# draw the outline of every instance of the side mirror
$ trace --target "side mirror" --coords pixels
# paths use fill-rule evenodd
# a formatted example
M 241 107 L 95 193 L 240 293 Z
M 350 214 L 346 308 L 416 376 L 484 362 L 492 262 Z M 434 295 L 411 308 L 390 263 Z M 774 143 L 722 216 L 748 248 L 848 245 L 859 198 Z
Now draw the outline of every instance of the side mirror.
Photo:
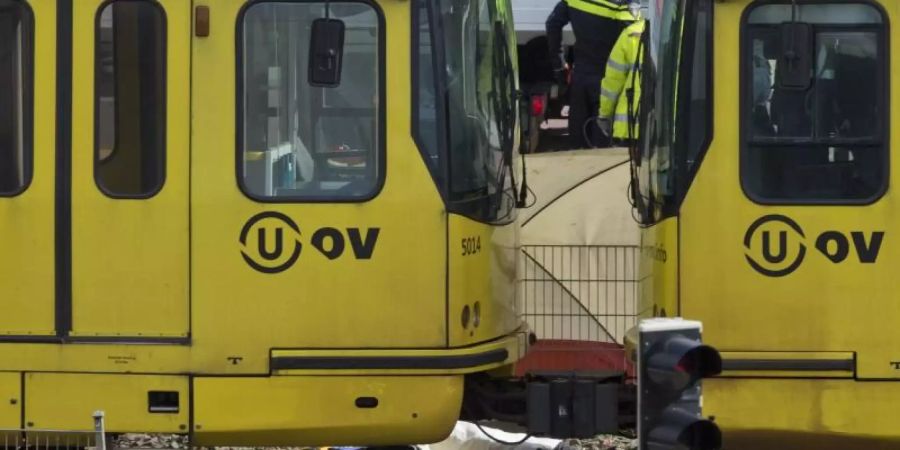
M 782 40 L 782 52 L 778 67 L 779 77 L 778 82 L 781 89 L 796 90 L 806 90 L 811 86 L 813 66 L 813 36 L 812 27 L 809 23 L 793 22 L 781 24 L 780 29 Z
M 313 21 L 312 25 L 309 54 L 309 71 L 308 78 L 309 84 L 313 86 L 334 88 L 340 85 L 343 53 L 345 25 L 343 21 L 337 19 L 321 18 Z

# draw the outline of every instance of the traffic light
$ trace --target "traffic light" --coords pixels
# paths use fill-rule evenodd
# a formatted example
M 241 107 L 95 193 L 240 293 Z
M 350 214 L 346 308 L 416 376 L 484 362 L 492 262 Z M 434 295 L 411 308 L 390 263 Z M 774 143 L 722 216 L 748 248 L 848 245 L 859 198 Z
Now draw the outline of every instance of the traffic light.
M 719 450 L 722 445 L 721 433 L 717 425 L 701 416 L 701 379 L 721 373 L 722 360 L 717 350 L 702 343 L 701 335 L 702 325 L 698 322 L 679 319 L 649 319 L 641 322 L 638 328 L 638 429 L 640 450 Z

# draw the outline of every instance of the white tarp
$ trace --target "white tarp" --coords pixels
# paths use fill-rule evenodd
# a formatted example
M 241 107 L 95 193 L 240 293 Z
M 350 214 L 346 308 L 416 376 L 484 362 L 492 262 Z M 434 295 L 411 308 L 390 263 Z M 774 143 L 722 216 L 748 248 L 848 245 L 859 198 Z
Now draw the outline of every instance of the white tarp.
M 625 331 L 632 326 L 637 302 L 636 273 L 640 236 L 627 195 L 631 176 L 626 149 L 601 149 L 527 155 L 528 181 L 536 197 L 535 205 L 519 213 L 520 235 L 523 253 L 519 266 L 520 290 L 520 310 L 534 332 L 542 339 L 571 339 L 620 343 Z
M 524 450 L 549 450 L 557 448 L 561 441 L 556 439 L 544 438 L 531 438 L 516 446 L 507 446 L 490 439 L 472 423 L 464 422 L 458 422 L 451 435 L 442 442 L 430 445 L 418 446 L 419 450 L 507 450 L 511 449 Z M 483 426 L 484 430 L 496 439 L 508 442 L 518 442 L 526 436 L 520 433 L 511 433 L 488 427 Z
M 632 210 L 627 197 L 630 174 L 627 151 L 623 149 L 601 149 L 527 155 L 528 183 L 536 195 L 536 203 L 530 208 L 519 213 L 522 245 L 639 245 L 638 227 L 632 218 Z

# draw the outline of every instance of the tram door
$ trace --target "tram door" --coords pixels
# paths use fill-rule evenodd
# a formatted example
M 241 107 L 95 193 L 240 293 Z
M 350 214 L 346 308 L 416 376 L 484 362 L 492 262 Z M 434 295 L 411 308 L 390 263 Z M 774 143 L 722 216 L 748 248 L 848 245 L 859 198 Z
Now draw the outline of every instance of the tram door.
M 679 258 L 681 314 L 704 321 L 704 338 L 724 350 L 754 353 L 759 361 L 786 356 L 784 352 L 800 352 L 794 357 L 811 377 L 819 376 L 811 369 L 825 367 L 817 351 L 849 368 L 856 379 L 891 379 L 900 377 L 894 365 L 900 348 L 895 270 L 900 253 L 892 235 L 900 203 L 896 189 L 890 187 L 890 173 L 897 173 L 897 157 L 890 154 L 897 123 L 893 113 L 898 77 L 891 73 L 895 33 L 888 26 L 900 11 L 897 2 L 811 2 L 745 2 L 716 3 L 715 53 L 716 80 L 740 80 L 739 86 L 727 83 L 716 84 L 716 117 L 729 117 L 715 122 L 716 135 L 681 208 Z M 799 45 L 806 69 L 793 63 L 794 35 L 805 36 L 807 45 Z
M 55 0 L 35 0 L 30 3 L 0 1 L 0 312 L 0 336 L 7 338 L 54 334 L 54 183 L 53 136 L 54 98 L 52 84 L 54 77 L 53 56 Z M 36 80 L 51 83 L 50 89 L 34 89 Z M 48 120 L 33 120 L 37 116 Z M 34 55 L 40 55 L 37 64 Z
M 71 216 L 71 337 L 136 340 L 177 339 L 189 336 L 189 129 L 191 4 L 189 0 L 73 0 L 72 13 Z

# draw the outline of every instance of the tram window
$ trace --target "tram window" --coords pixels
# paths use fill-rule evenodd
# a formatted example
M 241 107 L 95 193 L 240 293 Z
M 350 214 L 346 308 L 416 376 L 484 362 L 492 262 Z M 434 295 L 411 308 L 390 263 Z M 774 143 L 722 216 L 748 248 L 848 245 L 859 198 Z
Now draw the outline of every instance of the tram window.
M 677 129 L 676 124 L 678 100 L 684 93 L 678 91 L 680 76 L 679 70 L 684 40 L 684 30 L 686 3 L 681 0 L 663 3 L 661 18 L 658 23 L 651 25 L 659 36 L 658 44 L 651 53 L 651 67 L 644 71 L 643 83 L 646 87 L 644 95 L 654 96 L 649 105 L 647 126 L 641 129 L 654 130 L 643 134 L 646 143 L 645 154 L 646 163 L 641 167 L 645 171 L 641 186 L 649 200 L 648 204 L 664 205 L 671 204 L 675 193 L 675 171 L 672 163 L 677 163 L 675 138 L 686 136 L 685 129 Z M 686 82 L 681 85 L 689 86 Z
M 414 89 L 415 93 L 413 104 L 414 112 L 414 137 L 433 174 L 441 185 L 443 177 L 441 173 L 438 123 L 437 90 L 435 74 L 437 63 L 432 37 L 432 28 L 427 3 L 423 0 L 419 0 L 414 14 L 416 39 L 415 43 L 416 61 Z
M 33 19 L 30 11 L 22 1 L 0 0 L 0 196 L 16 195 L 25 189 L 30 181 L 32 173 L 31 165 L 32 161 L 32 93 Z
M 158 192 L 164 184 L 165 172 L 165 130 L 166 20 L 164 12 L 155 1 L 118 0 L 107 4 L 99 11 L 96 33 L 96 68 L 95 77 L 96 136 L 95 179 L 100 189 L 113 198 L 147 198 Z
M 384 177 L 383 158 L 382 82 L 383 70 L 381 18 L 369 3 L 346 1 L 316 2 L 259 2 L 246 9 L 241 20 L 239 81 L 241 85 L 238 171 L 241 188 L 249 197 L 264 201 L 363 201 L 377 194 Z M 345 22 L 343 65 L 340 85 L 333 87 L 312 87 L 308 81 L 309 40 L 313 21 L 327 15 Z
M 744 59 L 744 140 L 741 168 L 743 188 L 752 199 L 765 203 L 867 203 L 877 198 L 886 190 L 888 179 L 886 134 L 888 61 L 885 55 L 887 31 L 880 11 L 871 5 L 856 3 L 805 4 L 793 7 L 786 4 L 770 4 L 756 7 L 746 17 Z M 812 70 L 808 89 L 783 88 L 778 81 L 785 64 L 785 54 L 790 51 L 790 41 L 782 35 L 780 25 L 793 19 L 812 26 Z
M 713 6 L 711 0 L 695 0 L 688 8 L 688 20 L 692 21 L 690 31 L 686 30 L 682 66 L 679 70 L 683 75 L 679 88 L 679 98 L 691 99 L 689 103 L 679 106 L 682 112 L 678 118 L 679 140 L 676 147 L 685 147 L 685 155 L 679 157 L 679 163 L 684 165 L 685 177 L 692 177 L 710 143 L 712 134 L 712 70 L 710 57 L 712 49 L 712 16 Z M 682 180 L 681 195 L 685 191 L 689 180 Z
M 712 136 L 712 70 L 710 66 L 713 46 L 713 0 L 679 0 L 662 2 L 656 19 L 648 22 L 647 50 L 644 54 L 642 81 L 644 100 L 641 110 L 641 129 L 648 131 L 640 135 L 641 162 L 635 175 L 637 207 L 642 223 L 653 223 L 676 214 L 710 144 Z
M 442 29 L 442 39 L 445 44 L 443 57 L 448 118 L 449 197 L 455 210 L 478 219 L 493 222 L 510 220 L 514 204 L 509 166 L 512 157 L 517 113 L 514 99 L 517 88 L 513 63 L 515 42 L 508 2 L 490 0 L 442 0 L 434 3 Z
M 451 212 L 489 223 L 505 223 L 514 219 L 514 190 L 511 170 L 517 121 L 515 62 L 515 34 L 510 3 L 504 0 L 413 0 L 414 61 L 413 112 L 414 136 L 444 194 Z

